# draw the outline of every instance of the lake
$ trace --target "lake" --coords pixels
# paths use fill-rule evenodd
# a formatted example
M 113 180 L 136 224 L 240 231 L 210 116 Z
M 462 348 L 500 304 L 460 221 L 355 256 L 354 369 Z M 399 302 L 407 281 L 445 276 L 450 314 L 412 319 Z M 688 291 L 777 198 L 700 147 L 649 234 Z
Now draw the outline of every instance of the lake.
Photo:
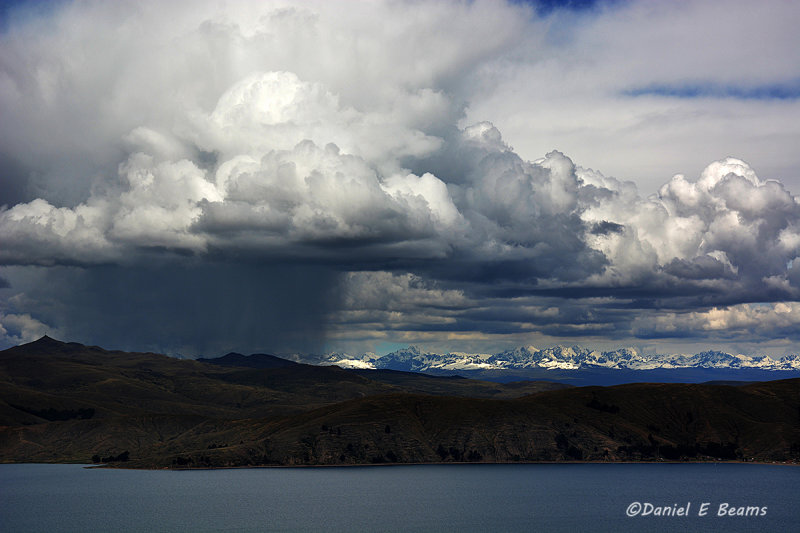
M 0 465 L 0 531 L 19 532 L 118 532 L 405 531 L 424 532 L 553 531 L 796 531 L 800 524 L 800 467 L 747 464 L 521 464 L 433 465 L 162 471 L 87 469 L 81 465 L 5 464 Z

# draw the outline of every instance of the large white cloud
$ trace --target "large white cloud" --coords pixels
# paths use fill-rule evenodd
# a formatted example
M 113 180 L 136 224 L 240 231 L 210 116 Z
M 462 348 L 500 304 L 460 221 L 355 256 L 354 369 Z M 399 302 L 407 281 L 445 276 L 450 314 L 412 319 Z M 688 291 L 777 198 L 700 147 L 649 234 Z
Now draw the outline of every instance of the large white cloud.
M 795 239 L 800 212 L 797 200 L 778 181 L 761 181 L 745 162 L 729 158 L 710 164 L 696 181 L 687 180 L 683 175 L 676 175 L 653 196 L 643 201 L 623 192 L 618 192 L 589 208 L 583 218 L 588 220 L 613 222 L 621 226 L 621 230 L 595 236 L 591 240 L 610 259 L 613 266 L 605 272 L 603 276 L 615 276 L 618 283 L 625 283 L 626 274 L 632 276 L 636 271 L 663 274 L 681 280 L 720 285 L 719 289 L 731 292 L 766 289 L 775 278 L 787 279 L 795 274 L 788 266 L 800 252 Z M 787 285 L 783 297 L 794 298 L 797 294 L 797 287 Z

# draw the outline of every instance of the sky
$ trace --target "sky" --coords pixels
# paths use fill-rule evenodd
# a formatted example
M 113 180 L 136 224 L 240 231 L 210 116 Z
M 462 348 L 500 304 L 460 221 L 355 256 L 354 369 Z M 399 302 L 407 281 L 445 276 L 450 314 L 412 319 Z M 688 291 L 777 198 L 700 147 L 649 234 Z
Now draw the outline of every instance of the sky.
M 779 356 L 800 352 L 800 105 L 800 3 L 787 1 L 384 1 L 63 1 L 6 4 L 0 17 L 0 349 L 48 335 L 109 348 L 198 356 L 244 353 L 385 352 L 411 343 L 433 351 L 495 352 L 515 346 L 579 345 L 599 349 L 634 347 L 644 353 L 694 353 L 707 349 Z

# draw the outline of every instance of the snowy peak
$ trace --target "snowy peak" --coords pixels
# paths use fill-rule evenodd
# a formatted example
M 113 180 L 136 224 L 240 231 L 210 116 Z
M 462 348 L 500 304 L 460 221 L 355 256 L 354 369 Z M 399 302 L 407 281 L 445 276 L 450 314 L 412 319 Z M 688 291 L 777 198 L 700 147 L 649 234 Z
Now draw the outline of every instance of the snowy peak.
M 587 368 L 602 368 L 628 370 L 672 369 L 685 368 L 730 369 L 746 368 L 768 370 L 800 370 L 800 356 L 794 355 L 783 357 L 777 361 L 765 355 L 749 356 L 716 351 L 705 351 L 697 354 L 643 355 L 633 348 L 623 348 L 611 351 L 590 350 L 579 346 L 557 346 L 541 349 L 531 346 L 521 346 L 494 354 L 451 352 L 440 354 L 426 352 L 415 346 L 409 347 L 381 356 L 371 353 L 358 356 L 334 353 L 325 356 L 323 364 L 333 364 L 349 368 L 363 368 L 386 369 L 419 372 L 434 370 L 494 370 L 536 368 L 558 370 L 575 370 Z

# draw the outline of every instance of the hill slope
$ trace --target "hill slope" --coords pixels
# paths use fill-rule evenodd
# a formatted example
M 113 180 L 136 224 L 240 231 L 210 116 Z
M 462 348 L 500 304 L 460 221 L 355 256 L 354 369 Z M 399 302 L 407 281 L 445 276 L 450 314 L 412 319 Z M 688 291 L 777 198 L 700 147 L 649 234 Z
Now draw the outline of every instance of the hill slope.
M 97 460 L 140 467 L 229 466 L 264 464 L 344 464 L 373 462 L 736 459 L 773 461 L 800 460 L 800 379 L 732 386 L 726 385 L 645 384 L 573 388 L 533 382 L 501 384 L 454 378 L 441 378 L 396 371 L 353 371 L 268 360 L 273 369 L 173 359 L 155 354 L 117 352 L 46 339 L 0 352 L 0 462 Z M 248 363 L 237 355 L 232 362 Z

